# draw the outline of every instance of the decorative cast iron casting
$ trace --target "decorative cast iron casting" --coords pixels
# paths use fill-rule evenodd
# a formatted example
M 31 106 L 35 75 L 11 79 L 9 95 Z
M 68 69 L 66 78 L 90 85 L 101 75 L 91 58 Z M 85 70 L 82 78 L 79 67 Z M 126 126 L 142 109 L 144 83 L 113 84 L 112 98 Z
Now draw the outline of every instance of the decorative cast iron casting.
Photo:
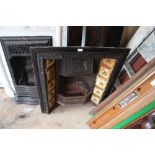
M 47 82 L 45 77 L 46 71 L 45 73 L 44 61 L 50 59 L 58 61 L 63 60 L 67 61 L 74 60 L 83 60 L 83 62 L 86 60 L 90 60 L 98 62 L 99 61 L 100 63 L 101 58 L 113 59 L 117 60 L 104 93 L 103 96 L 102 100 L 106 98 L 110 93 L 113 87 L 115 80 L 116 80 L 121 69 L 129 52 L 129 49 L 123 48 L 113 48 L 93 47 L 42 47 L 34 48 L 32 46 L 31 50 L 32 60 L 35 76 L 36 82 L 39 98 L 41 109 L 43 113 L 48 113 L 52 110 L 54 105 L 57 101 L 57 65 L 56 68 L 56 74 L 55 79 L 56 87 L 54 87 L 55 91 L 53 94 L 54 99 L 52 105 L 48 101 L 48 95 L 46 83 Z M 75 76 L 77 76 L 76 73 Z
M 0 39 L 3 50 L 6 60 L 11 76 L 15 90 L 14 95 L 15 93 L 15 98 L 16 102 L 21 103 L 34 104 L 38 104 L 38 98 L 36 90 L 34 75 L 32 65 L 30 50 L 30 47 L 35 47 L 48 46 L 52 46 L 52 37 L 50 36 L 9 36 L 7 37 L 1 37 Z

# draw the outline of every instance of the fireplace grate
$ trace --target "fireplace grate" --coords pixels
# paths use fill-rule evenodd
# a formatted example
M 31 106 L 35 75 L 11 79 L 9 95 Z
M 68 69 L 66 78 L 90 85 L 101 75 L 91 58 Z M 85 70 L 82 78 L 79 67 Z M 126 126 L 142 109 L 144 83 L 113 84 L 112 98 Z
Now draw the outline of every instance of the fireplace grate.
M 10 57 L 10 58 L 14 56 L 26 56 L 30 55 L 30 47 L 35 47 L 38 46 L 36 47 L 45 46 L 47 45 L 45 44 L 46 45 L 42 44 L 34 44 L 36 45 L 30 44 L 31 45 L 23 44 L 24 45 L 18 44 L 20 45 L 8 45 L 8 53 Z
M 30 47 L 53 46 L 52 45 L 52 37 L 50 36 L 21 36 L 19 37 L 13 36 L 9 37 L 1 37 L 0 39 L 1 43 L 4 53 L 9 70 L 10 71 L 13 82 L 13 84 L 15 88 L 15 98 L 16 102 L 21 103 L 34 104 L 38 104 L 38 97 L 36 88 L 35 83 L 34 73 L 33 70 L 31 58 Z

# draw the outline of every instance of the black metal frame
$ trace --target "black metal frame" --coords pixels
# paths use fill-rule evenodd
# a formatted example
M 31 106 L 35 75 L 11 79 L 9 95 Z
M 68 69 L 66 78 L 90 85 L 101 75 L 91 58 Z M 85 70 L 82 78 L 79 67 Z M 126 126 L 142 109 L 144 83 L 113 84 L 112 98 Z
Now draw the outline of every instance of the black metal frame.
M 93 47 L 43 47 L 33 48 L 32 46 L 31 51 L 32 61 L 33 65 L 36 82 L 39 98 L 39 100 L 42 112 L 45 113 L 49 113 L 51 110 L 48 106 L 46 89 L 45 82 L 44 71 L 43 63 L 44 59 L 58 59 L 79 58 L 81 58 L 82 55 L 82 58 L 90 59 L 89 58 L 93 59 L 106 58 L 117 59 L 117 61 L 112 73 L 112 74 L 109 80 L 107 87 L 103 96 L 103 99 L 107 97 L 110 93 L 113 87 L 114 83 L 117 78 L 126 59 L 129 53 L 129 49 L 125 48 L 113 48 Z
M 30 47 L 31 46 L 48 46 L 48 45 L 52 46 L 52 37 L 50 36 L 9 36 L 5 37 L 0 37 L 0 40 L 3 50 L 6 60 L 11 76 L 15 90 L 14 95 L 15 93 L 15 99 L 17 103 L 37 104 L 38 104 L 38 98 L 36 88 L 36 86 L 16 85 L 15 78 L 14 74 L 10 61 L 11 57 L 16 56 L 30 56 L 31 58 L 30 49 L 27 51 L 23 53 L 22 54 L 22 50 L 20 54 L 20 49 L 19 51 L 18 49 L 19 53 L 13 52 L 15 53 L 10 53 L 9 49 L 9 45 L 26 45 Z

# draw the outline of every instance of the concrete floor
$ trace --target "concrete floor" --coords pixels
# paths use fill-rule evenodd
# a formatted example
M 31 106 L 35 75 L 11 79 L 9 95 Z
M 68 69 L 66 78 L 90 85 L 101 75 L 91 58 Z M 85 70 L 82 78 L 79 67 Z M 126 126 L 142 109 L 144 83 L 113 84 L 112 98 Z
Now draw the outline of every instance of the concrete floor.
M 14 129 L 21 128 L 49 128 L 62 129 L 66 128 L 73 129 L 80 129 L 89 128 L 86 123 L 91 117 L 90 118 L 89 112 L 93 107 L 94 106 L 90 104 L 82 105 L 76 105 L 64 107 L 65 106 L 60 106 L 55 109 L 50 115 L 44 114 L 41 113 L 39 105 L 35 105 L 17 104 L 11 98 L 7 97 L 4 91 L 0 89 L 0 128 L 16 128 Z

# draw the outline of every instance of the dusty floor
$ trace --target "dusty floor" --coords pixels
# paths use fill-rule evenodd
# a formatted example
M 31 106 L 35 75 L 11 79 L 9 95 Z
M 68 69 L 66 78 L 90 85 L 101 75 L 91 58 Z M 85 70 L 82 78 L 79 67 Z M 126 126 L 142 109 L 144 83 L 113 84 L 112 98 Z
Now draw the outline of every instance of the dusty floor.
M 89 128 L 86 123 L 91 117 L 90 118 L 89 112 L 93 107 L 94 106 L 90 104 L 82 105 L 77 105 L 64 107 L 62 106 L 57 107 L 50 115 L 44 114 L 41 113 L 39 104 L 34 106 L 35 105 L 18 104 L 18 105 L 10 98 L 6 96 L 4 91 L 0 89 L 0 128 L 36 128 L 60 128 L 69 128 L 74 129 L 85 128 Z

